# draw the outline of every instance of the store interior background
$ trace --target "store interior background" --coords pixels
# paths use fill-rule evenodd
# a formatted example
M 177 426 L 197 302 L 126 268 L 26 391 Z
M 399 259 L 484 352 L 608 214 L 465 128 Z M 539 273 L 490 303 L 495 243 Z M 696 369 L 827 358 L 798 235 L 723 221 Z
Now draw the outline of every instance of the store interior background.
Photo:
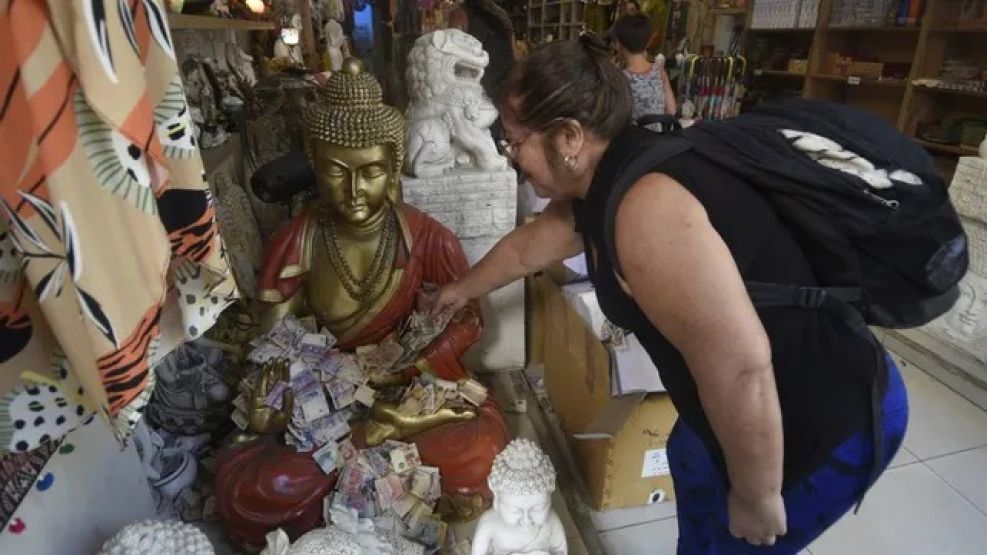
M 974 158 L 987 126 L 987 1 L 926 0 L 916 17 L 899 22 L 891 2 L 876 0 L 642 0 L 641 9 L 657 26 L 651 52 L 663 55 L 678 94 L 690 90 L 684 83 L 707 74 L 722 79 L 740 107 L 793 96 L 847 103 L 879 114 L 933 154 L 947 183 L 962 177 L 962 158 Z M 664 394 L 655 392 L 611 396 L 609 388 L 592 385 L 610 381 L 614 352 L 593 330 L 596 311 L 584 285 L 570 283 L 574 267 L 562 267 L 498 291 L 484 301 L 486 324 L 483 339 L 464 360 L 480 372 L 505 410 L 512 437 L 531 437 L 550 455 L 560 476 L 554 507 L 563 516 L 572 553 L 650 554 L 674 552 L 676 530 L 674 492 L 667 470 L 641 473 L 663 448 L 675 414 Z M 959 306 L 941 320 L 917 330 L 875 330 L 901 366 L 911 399 L 910 425 L 903 449 L 856 515 L 845 518 L 808 549 L 811 554 L 976 554 L 987 544 L 987 306 L 987 173 L 973 177 L 981 189 L 963 201 L 977 280 L 968 282 Z M 12 521 L 0 534 L 1 553 L 91 553 L 128 522 L 156 516 L 155 502 L 133 443 L 121 447 L 98 418 L 68 434 L 62 445 L 74 446 L 51 458 L 41 473 L 63 486 L 47 491 L 33 487 L 16 510 L 17 520 L 31 525 L 17 534 Z M 380 82 L 386 103 L 404 110 L 409 106 L 405 60 L 416 37 L 438 26 L 456 4 L 398 0 L 347 3 L 344 29 L 352 52 Z M 517 54 L 548 40 L 569 40 L 585 30 L 607 31 L 616 5 L 578 0 L 505 0 L 497 3 L 512 20 Z M 221 57 L 231 41 L 258 58 L 273 47 L 273 21 L 235 21 L 209 15 L 171 15 L 170 22 L 179 61 L 192 52 L 204 57 Z M 222 146 L 201 150 L 208 176 L 247 187 L 245 151 L 254 131 L 243 125 Z M 510 227 L 536 214 L 543 205 L 522 182 L 498 207 L 511 212 Z M 305 25 L 300 36 L 305 66 L 314 71 L 324 61 L 313 25 Z M 460 237 L 473 263 L 506 231 L 498 230 Z M 225 541 L 220 523 L 201 522 L 220 553 L 235 552 Z M 320 3 L 298 0 L 297 10 L 308 22 Z M 421 210 L 439 209 L 422 196 L 417 205 Z M 181 338 L 163 338 L 165 348 L 174 347 Z M 462 206 L 465 217 L 483 206 Z

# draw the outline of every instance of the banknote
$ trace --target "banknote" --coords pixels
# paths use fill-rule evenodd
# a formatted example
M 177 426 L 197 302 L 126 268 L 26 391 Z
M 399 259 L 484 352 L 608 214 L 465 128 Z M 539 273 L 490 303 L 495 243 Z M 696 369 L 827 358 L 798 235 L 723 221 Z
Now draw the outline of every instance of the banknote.
M 334 379 L 326 384 L 325 388 L 328 392 L 334 406 L 338 409 L 342 409 L 352 404 L 355 400 L 354 395 L 355 391 L 355 387 L 352 383 L 339 379 Z
M 336 470 L 339 462 L 339 453 L 338 446 L 335 441 L 330 441 L 311 454 L 324 473 L 329 474 Z
M 312 333 L 308 333 L 301 337 L 299 348 L 299 353 L 301 357 L 309 360 L 316 361 L 322 358 L 330 347 L 329 337 L 321 334 Z
M 414 508 L 416 506 L 422 504 L 422 501 L 413 495 L 409 494 L 406 494 L 395 501 L 391 507 L 391 508 L 400 518 L 405 519 Z
M 357 361 L 357 358 L 352 355 L 344 355 L 341 361 L 336 375 L 336 379 L 346 381 L 354 385 L 363 385 L 368 379 L 367 375 Z
M 239 410 L 245 413 L 249 413 L 249 402 L 247 398 L 242 394 L 234 399 L 232 403 L 235 409 Z
M 315 377 L 314 373 L 303 364 L 297 361 L 290 366 L 291 378 L 291 387 L 294 393 L 296 405 L 301 407 L 306 421 L 313 422 L 329 414 L 331 410 L 329 406 L 320 381 Z
M 289 386 L 284 382 L 280 381 L 273 385 L 265 398 L 265 405 L 280 410 L 283 405 L 283 397 Z
M 363 456 L 368 463 L 371 471 L 374 475 L 380 477 L 385 476 L 392 471 L 389 456 L 384 454 L 380 449 L 372 449 L 363 451 Z
M 341 366 L 346 355 L 338 350 L 329 350 L 317 361 L 311 367 L 320 373 L 321 381 L 326 382 L 334 378 L 337 374 Z
M 378 499 L 381 509 L 387 509 L 392 507 L 394 503 L 406 494 L 401 478 L 392 473 L 375 480 L 375 486 Z
M 371 407 L 373 406 L 376 394 L 375 390 L 365 385 L 361 385 L 356 390 L 354 394 L 354 399 L 367 407 Z
M 339 454 L 341 465 L 350 465 L 360 454 L 359 450 L 355 447 L 350 439 L 345 439 L 339 442 Z
M 473 378 L 466 378 L 458 382 L 459 390 L 460 395 L 467 401 L 475 406 L 479 407 L 486 399 L 488 395 L 488 389 Z
M 398 474 L 403 474 L 421 466 L 421 459 L 416 445 L 412 444 L 407 444 L 402 447 L 397 448 L 390 451 L 389 456 L 392 469 Z
M 416 383 L 407 389 L 397 409 L 400 414 L 407 416 L 417 416 L 423 413 L 426 398 L 428 394 L 424 386 L 419 383 Z
M 239 409 L 235 409 L 231 414 L 231 418 L 235 424 L 239 429 L 244 431 L 248 429 L 249 424 L 249 420 L 247 414 Z

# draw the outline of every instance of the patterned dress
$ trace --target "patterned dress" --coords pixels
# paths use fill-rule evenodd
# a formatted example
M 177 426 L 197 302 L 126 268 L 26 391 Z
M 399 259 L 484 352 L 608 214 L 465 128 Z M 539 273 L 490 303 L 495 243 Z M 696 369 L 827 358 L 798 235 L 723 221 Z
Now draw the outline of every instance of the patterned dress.
M 635 73 L 625 70 L 624 72 L 629 82 L 633 100 L 632 120 L 636 121 L 644 116 L 665 114 L 666 101 L 665 96 L 664 82 L 660 66 L 653 64 L 647 73 Z M 650 129 L 658 126 L 650 125 Z
M 177 342 L 201 335 L 236 294 L 215 218 L 216 208 L 203 172 L 162 0 L 68 2 L 63 0 L 0 0 L 0 279 L 0 485 L 0 525 L 4 524 L 42 463 L 63 436 L 98 413 L 123 441 L 141 416 L 154 384 L 153 362 Z

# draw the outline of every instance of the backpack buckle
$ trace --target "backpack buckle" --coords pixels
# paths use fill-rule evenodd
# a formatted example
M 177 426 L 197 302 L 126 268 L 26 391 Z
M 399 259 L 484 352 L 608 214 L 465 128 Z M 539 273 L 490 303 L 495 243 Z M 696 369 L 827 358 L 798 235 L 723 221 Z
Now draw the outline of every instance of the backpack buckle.
M 795 305 L 802 308 L 820 308 L 825 301 L 828 295 L 826 289 L 818 287 L 799 287 L 795 293 Z

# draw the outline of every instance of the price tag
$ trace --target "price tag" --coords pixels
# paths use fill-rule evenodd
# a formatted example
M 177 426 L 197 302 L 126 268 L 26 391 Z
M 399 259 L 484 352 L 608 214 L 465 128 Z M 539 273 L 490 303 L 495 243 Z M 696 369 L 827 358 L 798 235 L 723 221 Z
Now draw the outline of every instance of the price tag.
M 763 70 L 759 69 L 755 69 L 753 73 L 754 73 L 755 76 L 759 76 L 763 75 Z
M 641 478 L 645 478 L 668 475 L 671 474 L 666 449 L 654 449 L 645 451 Z
M 847 82 L 850 85 L 859 85 L 861 82 L 861 78 L 856 76 L 855 76 L 848 77 Z

